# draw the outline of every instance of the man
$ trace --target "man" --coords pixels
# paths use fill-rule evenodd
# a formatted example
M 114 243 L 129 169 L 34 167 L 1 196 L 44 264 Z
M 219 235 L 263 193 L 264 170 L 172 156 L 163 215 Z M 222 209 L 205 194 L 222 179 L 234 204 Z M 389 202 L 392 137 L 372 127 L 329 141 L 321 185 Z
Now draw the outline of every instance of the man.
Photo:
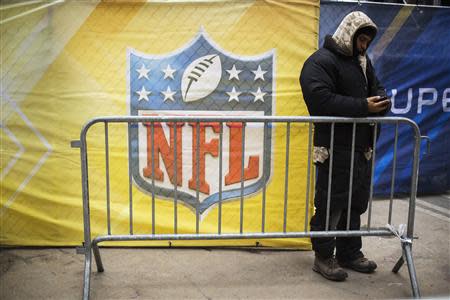
M 344 18 L 333 35 L 326 36 L 324 46 L 309 57 L 302 68 L 300 82 L 304 98 L 310 114 L 314 116 L 359 117 L 379 116 L 384 114 L 390 109 L 390 101 L 385 99 L 385 91 L 378 81 L 366 51 L 377 32 L 377 27 L 369 17 L 363 13 L 357 11 L 349 14 Z M 329 167 L 331 132 L 331 125 L 326 123 L 316 123 L 314 134 L 314 162 L 317 168 L 315 199 L 315 213 L 310 222 L 311 231 L 338 230 L 346 230 L 350 175 L 350 166 L 353 128 L 352 124 L 336 124 L 334 130 L 332 179 L 328 227 L 326 229 Z M 315 255 L 313 270 L 330 280 L 343 281 L 348 276 L 343 267 L 366 273 L 371 273 L 377 268 L 376 263 L 367 259 L 361 251 L 362 246 L 361 237 L 311 238 L 312 244 Z M 371 158 L 373 143 L 374 126 L 359 123 L 356 127 L 352 195 L 349 230 L 360 230 L 360 216 L 367 210 L 371 177 Z

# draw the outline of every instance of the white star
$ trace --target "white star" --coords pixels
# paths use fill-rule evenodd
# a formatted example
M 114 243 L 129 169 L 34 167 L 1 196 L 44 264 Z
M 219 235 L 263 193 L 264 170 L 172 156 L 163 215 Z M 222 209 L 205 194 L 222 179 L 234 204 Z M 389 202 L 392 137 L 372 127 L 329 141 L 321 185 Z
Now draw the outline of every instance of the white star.
M 163 99 L 164 103 L 166 100 L 170 100 L 174 102 L 175 101 L 173 97 L 176 93 L 175 91 L 173 92 L 171 91 L 170 86 L 168 86 L 166 91 L 164 91 L 160 92 L 164 95 L 164 101 Z
M 147 78 L 147 80 L 148 78 L 149 80 L 148 73 L 150 70 L 151 69 L 147 69 L 143 63 L 140 69 L 136 69 L 136 70 L 139 74 L 138 79 L 142 78 L 143 77 Z
M 254 101 L 255 102 L 259 101 L 258 100 L 262 102 L 264 102 L 264 98 L 263 97 L 268 93 L 262 92 L 260 87 L 259 86 L 257 92 L 250 92 L 255 96 Z
M 166 69 L 163 69 L 162 72 L 164 72 L 164 79 L 169 78 L 174 79 L 174 75 L 173 75 L 176 71 L 176 69 L 171 69 L 170 65 L 171 64 L 167 65 Z
M 255 75 L 254 81 L 255 81 L 259 78 L 263 80 L 264 82 L 265 78 L 264 80 L 264 74 L 268 72 L 266 71 L 262 71 L 261 67 L 262 66 L 258 65 L 258 69 L 253 71 L 252 71 Z
M 225 70 L 229 73 L 230 77 L 229 75 L 229 80 L 234 79 L 232 78 L 237 78 L 235 79 L 239 80 L 239 73 L 243 71 L 241 70 L 237 70 L 234 64 L 233 65 L 232 69 L 228 70 Z
M 149 95 L 151 94 L 151 91 L 146 91 L 145 87 L 143 85 L 142 88 L 140 91 L 136 91 L 136 92 L 139 96 L 139 97 L 138 101 L 142 100 L 149 101 L 148 96 Z
M 232 102 L 230 101 L 234 100 L 238 102 L 239 102 L 238 96 L 242 93 L 241 92 L 237 92 L 235 88 L 236 87 L 233 87 L 231 92 L 225 92 L 229 95 L 229 99 L 228 102 Z

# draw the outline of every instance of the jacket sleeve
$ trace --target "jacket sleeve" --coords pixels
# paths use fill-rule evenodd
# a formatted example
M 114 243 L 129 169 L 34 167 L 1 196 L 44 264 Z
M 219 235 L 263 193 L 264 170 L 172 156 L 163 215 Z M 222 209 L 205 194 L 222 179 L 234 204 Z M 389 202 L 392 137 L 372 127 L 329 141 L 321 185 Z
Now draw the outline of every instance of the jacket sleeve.
M 304 99 L 308 108 L 310 115 L 317 116 L 361 117 L 368 117 L 368 106 L 366 98 L 356 98 L 339 94 L 336 92 L 337 72 L 336 66 L 332 58 L 324 55 L 316 58 L 313 54 L 305 63 L 302 69 L 300 77 L 300 83 L 302 90 Z

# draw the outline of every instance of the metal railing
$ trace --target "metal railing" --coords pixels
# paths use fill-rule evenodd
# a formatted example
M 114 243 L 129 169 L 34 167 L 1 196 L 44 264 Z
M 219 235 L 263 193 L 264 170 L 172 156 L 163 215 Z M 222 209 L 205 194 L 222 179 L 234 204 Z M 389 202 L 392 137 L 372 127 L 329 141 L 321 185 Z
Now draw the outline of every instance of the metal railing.
M 394 117 L 373 118 L 299 117 L 265 116 L 254 117 L 134 116 L 100 117 L 90 120 L 82 129 L 79 141 L 72 141 L 72 147 L 80 148 L 81 158 L 84 233 L 84 245 L 77 251 L 85 256 L 83 299 L 89 299 L 92 252 L 94 255 L 98 271 L 104 271 L 98 244 L 108 241 L 163 241 L 196 240 L 254 239 L 371 236 L 396 236 L 400 237 L 403 254 L 392 271 L 397 273 L 405 261 L 408 267 L 413 297 L 420 297 L 419 289 L 412 254 L 412 247 L 419 162 L 420 142 L 421 138 L 418 126 L 410 119 Z M 376 227 L 372 225 L 373 176 L 377 149 L 373 150 L 371 170 L 372 174 L 368 210 L 367 226 L 358 230 L 350 230 L 348 219 L 346 230 L 330 230 L 329 225 L 330 212 L 327 210 L 325 231 L 310 231 L 308 227 L 309 215 L 310 190 L 313 185 L 310 181 L 313 173 L 312 166 L 313 126 L 318 123 L 327 123 L 331 125 L 330 156 L 330 166 L 333 161 L 333 134 L 335 126 L 342 123 L 353 124 L 352 147 L 352 158 L 355 151 L 355 128 L 360 124 L 382 124 L 386 126 L 395 126 L 395 136 L 392 175 L 391 196 L 388 214 L 388 226 Z M 110 124 L 126 125 L 128 130 L 118 140 L 128 145 L 128 176 L 126 180 L 129 190 L 129 234 L 113 234 L 111 228 L 110 141 Z M 244 227 L 244 197 L 248 187 L 244 185 L 244 163 L 246 156 L 246 125 L 261 126 L 264 138 L 264 146 L 263 163 L 269 164 L 269 170 L 263 167 L 260 189 L 261 197 L 261 232 L 245 232 Z M 204 143 L 201 139 L 201 127 L 206 124 L 214 128 L 214 132 L 218 137 L 216 145 L 219 168 L 217 201 L 218 217 L 217 232 L 202 233 L 199 229 L 200 215 L 206 208 L 200 206 L 200 150 Z M 289 160 L 292 154 L 290 143 L 293 126 L 302 125 L 308 137 L 307 146 L 306 198 L 302 200 L 297 198 L 291 201 L 305 201 L 305 210 L 303 231 L 287 231 L 287 219 L 289 172 Z M 104 124 L 104 143 L 106 211 L 101 213 L 106 216 L 105 234 L 91 237 L 91 222 L 87 134 L 94 124 Z M 411 183 L 406 233 L 400 233 L 391 225 L 398 136 L 399 125 L 406 125 L 412 130 L 413 138 Z M 265 139 L 271 136 L 275 126 L 285 126 L 285 164 L 283 206 L 283 230 L 275 232 L 267 232 L 266 197 L 266 185 L 270 171 L 272 141 Z M 131 161 L 137 157 L 135 151 L 139 151 L 133 138 L 137 138 L 140 129 L 147 133 L 147 151 L 150 161 L 148 181 L 140 184 L 147 185 L 151 208 L 151 227 L 148 234 L 135 234 L 133 227 L 133 183 L 137 184 L 136 166 Z M 238 188 L 231 192 L 223 190 L 223 151 L 224 127 L 228 124 L 240 124 L 240 129 L 234 136 L 240 144 L 240 157 L 233 157 L 240 163 Z M 193 173 L 196 177 L 194 183 L 195 195 L 188 196 L 178 187 L 181 145 L 177 145 L 178 137 L 182 132 L 177 129 L 187 122 L 194 134 L 192 139 Z M 155 135 L 160 134 L 162 124 L 168 125 L 170 133 L 172 164 L 171 190 L 160 188 L 155 184 L 156 170 L 160 157 L 155 148 Z M 156 233 L 155 196 L 162 194 L 174 204 L 173 233 Z M 239 233 L 225 232 L 222 227 L 223 217 L 222 203 L 229 198 L 239 201 Z M 192 200 L 183 202 L 195 212 L 196 233 L 179 233 L 178 207 L 183 196 Z M 378 126 L 374 126 L 373 142 L 376 142 L 377 130 Z M 327 205 L 329 206 L 331 194 L 328 188 Z M 349 206 L 352 197 L 349 192 Z M 353 179 L 353 171 L 349 177 Z

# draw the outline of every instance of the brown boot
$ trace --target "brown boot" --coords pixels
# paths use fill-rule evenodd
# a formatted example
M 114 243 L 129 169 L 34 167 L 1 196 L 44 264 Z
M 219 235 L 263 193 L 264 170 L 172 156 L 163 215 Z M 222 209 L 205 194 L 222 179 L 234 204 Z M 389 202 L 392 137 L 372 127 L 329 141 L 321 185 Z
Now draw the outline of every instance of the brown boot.
M 369 260 L 365 257 L 361 257 L 354 260 L 348 261 L 343 262 L 339 261 L 339 265 L 342 267 L 347 268 L 363 273 L 372 273 L 377 268 L 377 264 L 373 261 Z
M 344 281 L 348 276 L 347 272 L 341 268 L 339 266 L 334 256 L 326 259 L 321 258 L 321 257 L 316 254 L 314 262 L 313 271 L 320 273 L 322 276 L 329 280 L 336 281 Z

